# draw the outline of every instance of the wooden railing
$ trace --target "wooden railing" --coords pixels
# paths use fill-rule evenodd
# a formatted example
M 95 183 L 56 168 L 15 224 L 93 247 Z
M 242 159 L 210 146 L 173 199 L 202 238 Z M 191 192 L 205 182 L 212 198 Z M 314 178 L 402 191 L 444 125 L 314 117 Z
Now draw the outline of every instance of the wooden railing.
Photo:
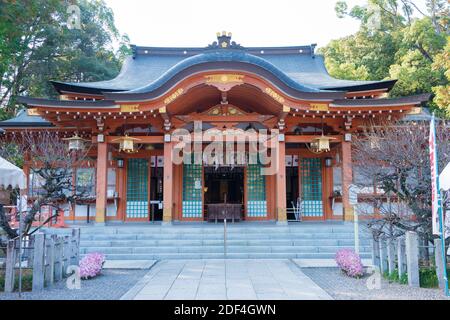
M 55 282 L 62 280 L 67 275 L 67 270 L 69 266 L 74 265 L 78 266 L 79 262 L 79 255 L 80 233 L 80 229 L 72 229 L 71 235 L 47 235 L 43 233 L 37 233 L 22 239 L 22 245 L 20 246 L 19 239 L 9 240 L 7 244 L 6 253 L 6 263 L 4 292 L 14 292 L 16 272 L 20 269 L 32 270 L 32 291 L 38 291 L 43 290 L 45 286 L 50 286 Z

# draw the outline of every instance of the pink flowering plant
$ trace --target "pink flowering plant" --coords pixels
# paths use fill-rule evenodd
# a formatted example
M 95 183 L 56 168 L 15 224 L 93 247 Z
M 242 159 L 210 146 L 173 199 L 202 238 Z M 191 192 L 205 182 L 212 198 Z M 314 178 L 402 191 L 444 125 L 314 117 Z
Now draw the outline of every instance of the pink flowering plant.
M 354 251 L 350 249 L 341 249 L 336 253 L 335 260 L 339 268 L 347 275 L 351 277 L 358 278 L 364 275 L 364 271 L 363 264 L 362 264 L 360 256 Z
M 100 274 L 104 263 L 105 261 L 105 255 L 101 253 L 90 253 L 81 259 L 79 264 L 80 270 L 80 277 L 83 279 L 89 279 L 94 277 Z

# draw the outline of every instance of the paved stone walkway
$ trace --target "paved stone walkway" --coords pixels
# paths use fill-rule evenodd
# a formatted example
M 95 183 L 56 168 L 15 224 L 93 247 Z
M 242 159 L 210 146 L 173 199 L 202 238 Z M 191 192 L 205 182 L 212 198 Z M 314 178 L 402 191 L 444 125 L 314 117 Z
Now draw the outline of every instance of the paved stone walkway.
M 289 300 L 311 300 L 333 299 L 308 277 L 290 260 L 164 260 L 159 262 L 130 290 L 121 299 L 134 300 L 183 300 L 187 299 L 208 300 L 225 299 L 234 300 L 255 299 L 262 300 Z

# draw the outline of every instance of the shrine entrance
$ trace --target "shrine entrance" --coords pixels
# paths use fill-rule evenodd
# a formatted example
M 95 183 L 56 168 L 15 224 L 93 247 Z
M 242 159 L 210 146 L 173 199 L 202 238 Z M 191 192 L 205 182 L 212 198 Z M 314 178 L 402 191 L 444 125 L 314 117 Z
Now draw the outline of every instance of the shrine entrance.
M 244 198 L 244 167 L 235 167 L 225 166 L 223 167 L 204 167 L 204 207 L 207 220 L 210 221 L 223 220 L 222 214 L 223 215 L 225 203 L 226 203 L 226 218 L 237 221 L 243 220 Z

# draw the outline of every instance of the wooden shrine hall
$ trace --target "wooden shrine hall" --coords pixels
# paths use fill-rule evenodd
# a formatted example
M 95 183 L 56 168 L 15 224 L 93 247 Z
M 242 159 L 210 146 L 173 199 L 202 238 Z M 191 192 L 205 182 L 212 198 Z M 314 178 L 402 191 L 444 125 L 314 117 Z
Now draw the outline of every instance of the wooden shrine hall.
M 0 126 L 8 136 L 24 130 L 42 131 L 49 130 L 60 132 L 63 137 L 83 138 L 90 141 L 90 165 L 76 170 L 74 174 L 74 185 L 89 191 L 91 197 L 84 202 L 66 205 L 65 222 L 82 222 L 88 219 L 100 224 L 111 221 L 162 221 L 165 225 L 175 221 L 216 221 L 226 201 L 228 217 L 236 221 L 276 221 L 283 225 L 289 220 L 339 220 L 352 219 L 353 209 L 349 202 L 349 187 L 354 178 L 352 162 L 352 138 L 365 125 L 374 120 L 394 120 L 418 111 L 430 96 L 422 95 L 394 98 L 385 98 L 397 81 L 355 81 L 335 79 L 327 73 L 323 57 L 315 53 L 315 45 L 284 47 L 244 47 L 231 40 L 231 33 L 217 33 L 217 40 L 204 48 L 175 47 L 171 48 L 132 46 L 133 54 L 126 59 L 120 72 L 114 79 L 95 82 L 73 82 L 51 81 L 59 96 L 58 100 L 19 96 L 18 102 L 27 107 L 14 118 L 0 122 Z M 212 165 L 196 162 L 176 164 L 172 160 L 177 143 L 172 135 L 178 129 L 194 132 L 195 122 L 202 122 L 202 131 L 214 130 L 226 136 L 233 130 L 264 130 L 276 133 L 278 170 L 271 175 L 262 175 L 262 162 L 233 165 L 218 163 Z M 29 174 L 29 196 L 39 188 L 39 177 L 34 177 L 25 161 L 25 169 Z M 204 151 L 207 142 L 199 147 Z

